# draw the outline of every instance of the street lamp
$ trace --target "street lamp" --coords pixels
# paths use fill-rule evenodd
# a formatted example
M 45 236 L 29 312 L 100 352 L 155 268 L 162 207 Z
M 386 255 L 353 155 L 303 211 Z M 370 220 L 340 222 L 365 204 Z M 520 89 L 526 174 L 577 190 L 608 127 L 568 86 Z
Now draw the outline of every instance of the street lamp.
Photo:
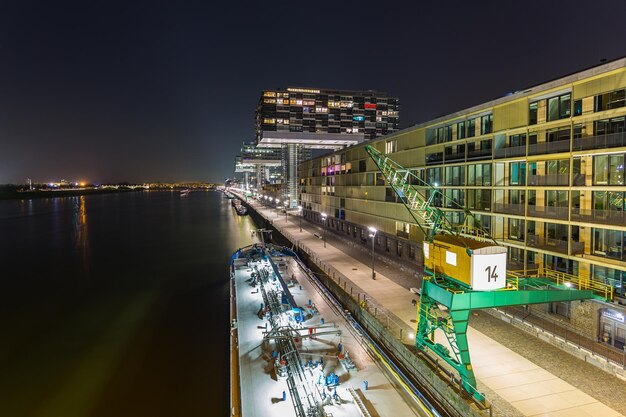
M 377 233 L 377 229 L 371 226 L 367 228 L 370 232 L 369 237 L 371 238 L 372 242 L 372 279 L 376 280 L 376 275 L 374 267 L 375 257 L 375 237 Z
M 300 222 L 300 232 L 302 232 L 302 222 L 303 212 L 303 208 L 302 206 L 298 206 Z
M 327 215 L 324 211 L 323 213 L 321 213 L 322 220 L 324 224 L 323 233 L 323 238 L 324 246 L 326 249 L 326 225 Z
M 280 200 L 278 199 L 275 200 L 275 205 L 277 217 L 279 216 L 279 208 Z

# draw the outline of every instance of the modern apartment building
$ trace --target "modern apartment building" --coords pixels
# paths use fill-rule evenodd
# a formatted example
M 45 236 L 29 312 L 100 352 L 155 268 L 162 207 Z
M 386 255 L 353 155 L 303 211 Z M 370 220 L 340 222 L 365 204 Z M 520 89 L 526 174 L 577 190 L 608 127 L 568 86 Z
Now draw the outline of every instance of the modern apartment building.
M 452 198 L 471 210 L 480 224 L 508 249 L 508 269 L 528 273 L 538 269 L 555 271 L 608 284 L 614 292 L 613 303 L 564 303 L 545 307 L 546 311 L 570 323 L 589 337 L 621 349 L 626 342 L 625 305 L 626 255 L 626 187 L 624 170 L 626 153 L 626 57 L 536 86 L 393 133 L 370 143 L 428 183 L 439 188 L 447 198 L 435 201 L 454 224 L 463 224 L 464 211 L 445 205 Z M 300 197 L 309 217 L 315 218 L 321 211 L 329 214 L 331 227 L 359 239 L 367 240 L 367 226 L 373 226 L 381 231 L 376 238 L 381 250 L 406 258 L 419 260 L 422 235 L 406 209 L 379 172 L 361 144 L 299 164 Z
M 285 185 L 281 199 L 288 199 L 292 208 L 298 207 L 297 194 L 298 179 L 297 174 L 298 163 L 309 158 L 306 153 L 313 149 L 326 149 L 337 150 L 396 131 L 399 123 L 398 100 L 380 92 L 370 91 L 365 92 L 306 88 L 289 88 L 262 91 L 256 110 L 256 145 L 261 148 L 283 148 L 282 162 Z
M 257 140 L 261 141 L 265 132 L 281 132 L 350 135 L 361 136 L 369 140 L 397 131 L 399 124 L 399 106 L 397 98 L 388 97 L 387 93 L 372 91 L 356 91 L 303 88 L 286 88 L 288 89 L 267 90 L 263 91 L 256 110 L 256 128 Z

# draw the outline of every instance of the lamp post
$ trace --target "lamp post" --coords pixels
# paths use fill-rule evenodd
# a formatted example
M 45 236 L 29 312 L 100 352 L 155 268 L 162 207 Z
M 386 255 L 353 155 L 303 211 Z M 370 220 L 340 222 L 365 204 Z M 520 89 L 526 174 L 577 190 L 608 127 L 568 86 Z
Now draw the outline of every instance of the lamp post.
M 277 218 L 279 217 L 279 208 L 280 200 L 276 199 L 275 201 L 275 205 Z
M 377 229 L 371 226 L 367 228 L 370 232 L 369 237 L 371 238 L 372 242 L 372 279 L 376 280 L 375 265 L 375 237 L 377 233 Z
M 286 201 L 284 202 L 285 216 L 285 220 L 286 224 L 288 220 L 287 216 L 288 216 L 287 210 L 288 208 L 288 201 Z
M 300 228 L 300 232 L 302 232 L 302 222 L 303 212 L 303 208 L 302 206 L 298 206 L 299 214 Z
M 321 215 L 324 226 L 323 227 L 323 236 L 324 248 L 326 248 L 326 225 L 327 215 L 324 211 Z

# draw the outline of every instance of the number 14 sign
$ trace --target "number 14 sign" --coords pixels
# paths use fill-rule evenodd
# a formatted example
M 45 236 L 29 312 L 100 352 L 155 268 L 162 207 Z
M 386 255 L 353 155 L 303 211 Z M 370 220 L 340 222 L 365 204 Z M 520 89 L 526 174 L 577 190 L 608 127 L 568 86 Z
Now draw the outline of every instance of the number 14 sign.
M 506 286 L 506 261 L 507 255 L 505 250 L 503 253 L 498 253 L 484 254 L 474 253 L 471 258 L 472 259 L 471 274 L 471 285 L 473 290 L 484 291 L 499 289 Z

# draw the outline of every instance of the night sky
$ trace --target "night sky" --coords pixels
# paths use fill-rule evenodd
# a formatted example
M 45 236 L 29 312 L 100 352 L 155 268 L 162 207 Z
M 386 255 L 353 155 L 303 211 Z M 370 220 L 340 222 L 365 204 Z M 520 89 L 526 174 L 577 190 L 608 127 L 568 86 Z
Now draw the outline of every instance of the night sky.
M 292 86 L 385 91 L 400 98 L 402 128 L 591 66 L 626 55 L 625 1 L 516 1 L 299 2 L 241 1 L 163 2 L 84 1 L 73 3 L 46 1 L 37 2 L 0 0 L 0 183 L 23 183 L 26 178 L 44 182 L 63 178 L 98 182 L 121 181 L 220 181 L 233 175 L 234 160 L 242 141 L 254 138 L 254 110 L 262 89 Z

